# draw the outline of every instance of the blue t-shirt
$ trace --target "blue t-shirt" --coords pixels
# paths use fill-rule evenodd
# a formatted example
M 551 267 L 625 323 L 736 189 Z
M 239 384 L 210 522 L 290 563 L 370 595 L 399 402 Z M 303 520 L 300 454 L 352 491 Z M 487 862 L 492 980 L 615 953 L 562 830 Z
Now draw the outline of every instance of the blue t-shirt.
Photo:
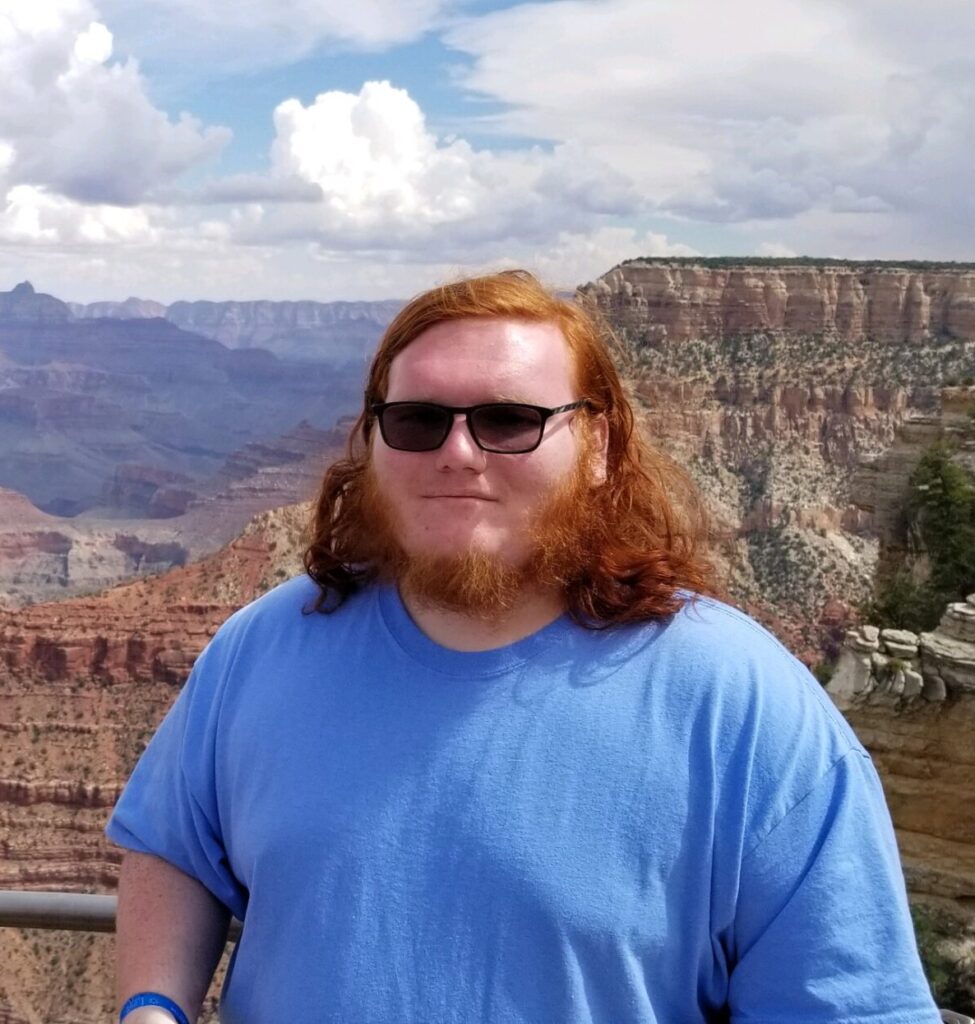
M 188 684 L 138 764 L 107 830 L 124 847 L 160 856 L 201 882 L 245 922 L 222 998 L 221 1019 L 229 1024 L 639 1024 L 687 1022 L 935 1024 L 939 1019 L 918 962 L 895 843 L 878 780 L 867 755 L 819 686 L 790 654 L 751 619 L 715 601 L 699 599 L 666 621 L 591 632 L 565 618 L 506 648 L 472 654 L 446 650 L 415 626 L 392 587 L 370 587 L 330 615 L 302 613 L 318 591 L 308 578 L 296 578 L 231 617 L 199 658 Z

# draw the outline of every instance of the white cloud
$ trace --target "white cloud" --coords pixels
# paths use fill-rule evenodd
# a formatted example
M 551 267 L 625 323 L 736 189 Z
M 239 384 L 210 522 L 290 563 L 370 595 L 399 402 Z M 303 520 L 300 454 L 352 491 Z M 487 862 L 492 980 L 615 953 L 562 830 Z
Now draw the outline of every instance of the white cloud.
M 404 90 L 393 88 L 386 82 L 367 82 L 358 95 L 336 91 L 322 93 L 307 108 L 294 98 L 279 105 L 273 114 L 277 135 L 271 152 L 274 171 L 313 183 L 322 189 L 327 221 L 353 223 L 359 226 L 410 223 L 428 225 L 462 219 L 470 214 L 484 185 L 478 179 L 475 154 L 461 139 L 443 145 L 427 130 L 421 109 Z
M 495 243 L 546 244 L 563 232 L 589 229 L 639 209 L 639 198 L 628 179 L 574 145 L 507 151 L 476 150 L 462 138 L 439 139 L 428 127 L 422 110 L 407 92 L 385 82 L 366 82 L 357 94 L 335 91 L 323 93 L 307 106 L 294 98 L 283 102 L 275 111 L 276 138 L 272 147 L 272 178 L 320 188 L 321 203 L 294 209 L 268 203 L 238 222 L 239 238 L 250 243 L 299 238 L 320 243 L 328 249 L 382 249 L 469 260 L 478 248 Z
M 473 59 L 459 78 L 474 95 L 503 103 L 504 111 L 484 120 L 484 129 L 573 142 L 628 176 L 656 209 L 684 220 L 742 226 L 754 221 L 799 225 L 809 212 L 840 225 L 830 212 L 868 217 L 871 225 L 849 237 L 870 235 L 882 246 L 885 230 L 892 244 L 917 233 L 940 236 L 945 252 L 972 247 L 969 225 L 975 221 L 975 193 L 970 186 L 970 169 L 975 161 L 975 66 L 969 44 L 975 33 L 975 6 L 968 0 L 932 0 L 921 12 L 915 0 L 753 0 L 748 5 L 716 4 L 711 0 L 559 0 L 515 6 L 462 22 L 448 33 L 447 42 Z
M 85 205 L 30 185 L 21 185 L 10 188 L 0 209 L 0 240 L 7 242 L 71 246 L 80 245 L 100 246 L 118 243 L 150 243 L 158 239 L 158 232 L 152 227 L 146 210 L 108 205 Z
M 793 258 L 800 255 L 788 246 L 778 242 L 770 242 L 766 241 L 759 244 L 755 250 L 755 255 L 768 258 Z
M 10 153 L 4 173 L 8 187 L 26 185 L 45 189 L 88 203 L 136 204 L 156 187 L 170 183 L 189 168 L 215 155 L 230 137 L 227 129 L 205 128 L 186 114 L 174 121 L 151 104 L 136 63 L 111 63 L 112 35 L 87 0 L 50 0 L 32 5 L 3 0 L 0 15 L 0 145 Z
M 237 0 L 230 8 L 224 0 L 102 0 L 101 5 L 125 46 L 183 78 L 218 73 L 251 72 L 256 68 L 286 65 L 324 46 L 339 46 L 351 49 L 380 50 L 415 40 L 436 25 L 457 0 L 372 0 L 344 3 L 319 0 Z

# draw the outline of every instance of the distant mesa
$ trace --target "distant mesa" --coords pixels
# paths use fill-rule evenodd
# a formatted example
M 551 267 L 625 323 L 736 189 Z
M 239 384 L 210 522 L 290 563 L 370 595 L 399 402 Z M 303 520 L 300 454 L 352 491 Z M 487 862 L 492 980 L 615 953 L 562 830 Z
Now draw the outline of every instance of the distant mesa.
M 25 494 L 38 508 L 61 517 L 78 515 L 175 517 L 184 512 L 229 456 L 243 448 L 287 434 L 303 421 L 322 431 L 356 409 L 362 385 L 364 354 L 383 328 L 362 311 L 320 305 L 308 312 L 292 302 L 281 322 L 326 324 L 336 343 L 315 345 L 315 360 L 287 361 L 260 347 L 233 348 L 156 315 L 164 307 L 133 298 L 113 309 L 120 316 L 77 318 L 60 300 L 37 293 L 27 282 L 0 296 L 0 485 Z M 273 327 L 276 304 L 237 304 L 262 311 L 262 318 Z M 146 315 L 123 319 L 124 309 Z M 294 345 L 301 347 L 311 337 L 306 332 Z
M 381 335 L 403 304 L 401 300 L 315 302 L 311 301 L 178 301 L 168 305 L 132 297 L 122 302 L 71 303 L 69 309 L 75 319 L 120 319 L 163 318 L 183 329 L 217 341 L 231 349 L 262 348 L 284 359 L 362 362 L 373 350 Z
M 0 292 L 0 323 L 21 324 L 52 324 L 65 323 L 71 319 L 71 312 L 68 305 L 50 295 L 37 293 L 30 282 L 24 281 L 17 285 L 9 292 Z

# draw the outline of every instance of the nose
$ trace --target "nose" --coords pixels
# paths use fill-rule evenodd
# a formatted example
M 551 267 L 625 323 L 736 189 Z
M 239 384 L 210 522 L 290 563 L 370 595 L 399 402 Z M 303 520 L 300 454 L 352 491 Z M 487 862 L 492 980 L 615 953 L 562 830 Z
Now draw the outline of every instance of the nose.
M 450 431 L 440 448 L 436 450 L 437 460 L 437 468 L 443 470 L 459 470 L 468 469 L 474 472 L 482 472 L 486 464 L 485 452 L 477 446 L 470 432 L 464 414 L 458 413 L 454 418 Z

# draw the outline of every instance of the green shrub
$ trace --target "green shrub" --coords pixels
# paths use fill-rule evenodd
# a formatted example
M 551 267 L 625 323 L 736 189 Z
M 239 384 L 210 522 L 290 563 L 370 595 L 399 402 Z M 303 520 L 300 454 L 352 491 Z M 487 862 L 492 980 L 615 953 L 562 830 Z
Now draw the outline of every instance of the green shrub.
M 910 479 L 910 495 L 905 512 L 908 549 L 916 552 L 878 574 L 873 597 L 862 610 L 864 617 L 882 627 L 904 628 L 918 632 L 934 629 L 947 603 L 960 600 L 975 589 L 975 485 L 967 471 L 952 460 L 953 448 L 944 442 L 937 442 L 924 453 Z M 928 570 L 925 579 L 918 579 L 913 567 L 921 553 L 927 556 Z
M 945 941 L 960 938 L 965 932 L 965 923 L 948 914 L 925 905 L 913 904 L 911 910 L 919 951 L 926 976 L 936 1003 L 940 1007 L 975 1017 L 975 972 L 971 963 L 965 963 L 954 956 Z

